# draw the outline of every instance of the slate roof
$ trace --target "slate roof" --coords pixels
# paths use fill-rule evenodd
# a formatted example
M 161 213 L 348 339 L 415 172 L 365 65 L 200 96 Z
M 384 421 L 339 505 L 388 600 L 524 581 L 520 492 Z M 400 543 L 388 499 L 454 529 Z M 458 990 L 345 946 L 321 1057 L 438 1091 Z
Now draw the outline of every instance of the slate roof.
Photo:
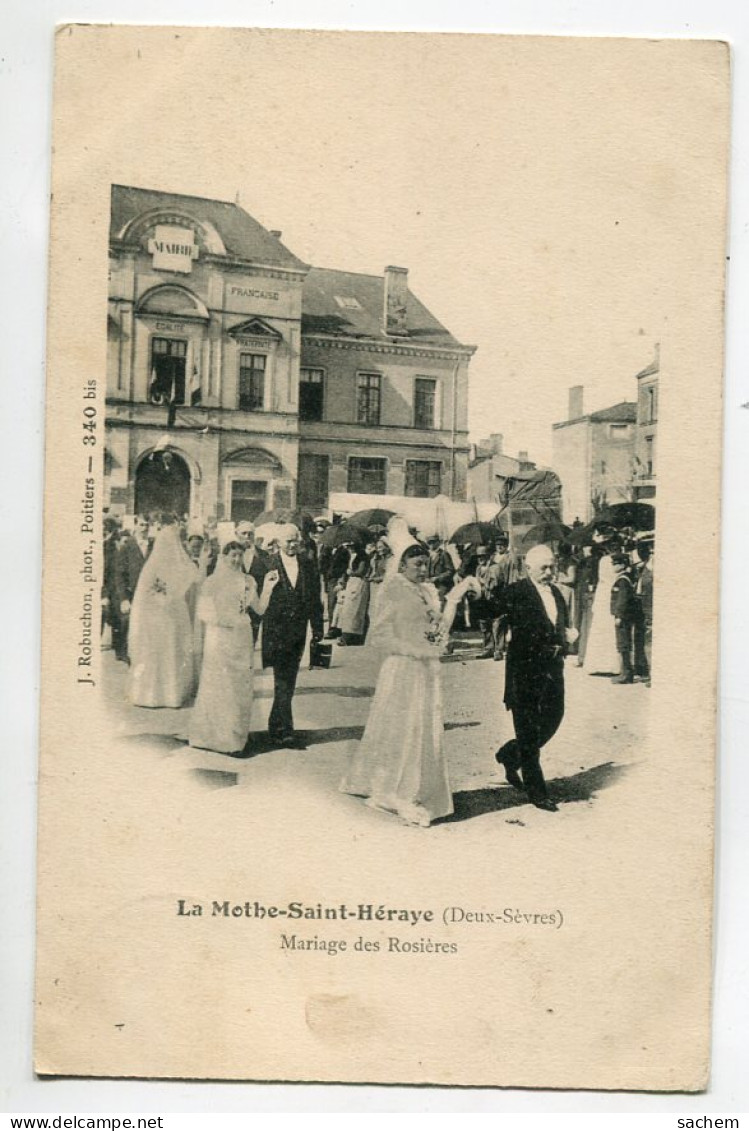
M 637 402 L 624 401 L 602 410 L 552 424 L 553 429 L 558 429 L 588 421 L 595 423 L 635 423 L 637 418 Z
M 393 338 L 385 333 L 383 320 L 384 300 L 384 276 L 361 274 L 325 268 L 312 267 L 306 277 L 303 286 L 302 311 L 302 333 L 373 339 L 385 342 L 400 342 L 413 345 L 423 344 L 453 348 L 466 348 L 435 318 L 409 289 L 407 296 L 406 313 L 407 334 Z
M 625 401 L 605 409 L 590 414 L 590 420 L 594 422 L 627 423 L 635 423 L 637 416 L 637 403 Z
M 214 226 L 221 238 L 230 257 L 268 266 L 305 270 L 307 265 L 291 253 L 281 242 L 237 204 L 180 194 L 113 184 L 111 199 L 110 239 L 116 242 L 127 224 L 142 214 L 155 209 L 182 211 L 200 221 L 206 221 Z
M 205 221 L 216 229 L 230 257 L 262 265 L 308 271 L 304 282 L 302 302 L 302 332 L 410 344 L 474 350 L 471 346 L 463 346 L 427 309 L 409 289 L 407 297 L 406 314 L 407 333 L 394 338 L 385 333 L 383 322 L 384 292 L 384 275 L 368 275 L 323 268 L 311 268 L 296 257 L 274 236 L 237 204 L 181 194 L 113 184 L 111 200 L 110 241 L 116 245 L 128 224 L 145 213 L 156 210 L 183 212 L 199 221 Z

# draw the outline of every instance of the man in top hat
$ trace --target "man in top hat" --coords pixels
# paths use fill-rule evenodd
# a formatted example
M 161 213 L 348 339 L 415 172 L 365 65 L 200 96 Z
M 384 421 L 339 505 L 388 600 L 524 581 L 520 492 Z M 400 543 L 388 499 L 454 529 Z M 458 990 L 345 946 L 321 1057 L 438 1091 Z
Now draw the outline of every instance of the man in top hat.
M 511 635 L 507 652 L 504 703 L 512 714 L 515 737 L 497 750 L 496 761 L 504 766 L 507 781 L 516 788 L 524 790 L 535 807 L 553 813 L 558 807 L 548 795 L 541 763 L 541 750 L 558 730 L 564 715 L 564 658 L 569 645 L 576 639 L 575 629 L 569 629 L 567 608 L 561 593 L 553 583 L 555 556 L 550 546 L 536 545 L 525 556 L 526 577 L 507 586 L 492 598 L 494 616 L 505 617 Z

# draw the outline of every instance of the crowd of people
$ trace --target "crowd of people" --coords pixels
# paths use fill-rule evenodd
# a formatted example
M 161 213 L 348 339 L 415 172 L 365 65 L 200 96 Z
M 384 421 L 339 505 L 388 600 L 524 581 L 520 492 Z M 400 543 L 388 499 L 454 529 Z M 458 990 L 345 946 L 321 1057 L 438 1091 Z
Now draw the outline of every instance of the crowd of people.
M 610 674 L 616 684 L 650 680 L 653 576 L 653 536 L 602 529 L 584 546 L 538 544 L 523 555 L 511 550 L 503 532 L 456 548 L 432 533 L 423 540 L 397 516 L 386 527 L 349 538 L 333 538 L 328 524 L 267 523 L 256 532 L 251 521 L 238 522 L 224 539 L 169 516 L 136 517 L 127 529 L 107 515 L 104 524 L 103 626 L 109 629 L 115 657 L 128 665 L 128 695 L 132 705 L 153 708 L 192 707 L 188 741 L 195 747 L 246 757 L 263 746 L 305 748 L 304 737 L 293 728 L 293 695 L 307 640 L 315 647 L 355 647 L 369 643 L 385 653 L 365 731 L 345 773 L 341 788 L 411 824 L 426 825 L 453 812 L 444 750 L 440 659 L 480 633 L 478 657 L 506 660 L 504 701 L 513 718 L 514 737 L 495 754 L 509 784 L 541 809 L 554 812 L 541 768 L 541 750 L 560 726 L 564 712 L 564 660 L 571 655 L 592 674 Z M 266 739 L 251 731 L 254 656 L 259 643 L 263 666 L 273 670 L 274 694 Z

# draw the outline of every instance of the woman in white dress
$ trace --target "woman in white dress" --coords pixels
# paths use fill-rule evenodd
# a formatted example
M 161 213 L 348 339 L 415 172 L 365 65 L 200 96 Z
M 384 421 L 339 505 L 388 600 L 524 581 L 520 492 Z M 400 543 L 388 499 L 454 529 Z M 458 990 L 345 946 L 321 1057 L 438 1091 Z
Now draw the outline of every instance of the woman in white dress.
M 440 612 L 425 584 L 428 566 L 428 549 L 412 539 L 402 518 L 391 519 L 387 537 L 393 551 L 378 602 L 377 614 L 370 633 L 371 642 L 385 653 L 364 735 L 352 758 L 340 787 L 341 791 L 366 798 L 368 806 L 394 813 L 407 823 L 425 827 L 434 820 L 454 812 L 443 742 L 443 709 L 440 673 L 440 652 L 444 639 Z
M 585 653 L 584 665 L 590 675 L 603 674 L 615 675 L 620 669 L 620 660 L 617 652 L 614 620 L 611 614 L 611 592 L 616 576 L 611 556 L 607 553 L 599 561 L 598 581 L 593 602 L 591 625 Z
M 203 655 L 198 693 L 191 721 L 189 739 L 191 746 L 231 754 L 242 751 L 249 736 L 252 710 L 254 647 L 252 625 L 247 609 L 252 608 L 259 616 L 265 612 L 272 592 L 278 580 L 278 572 L 274 570 L 265 574 L 262 593 L 259 597 L 254 577 L 243 574 L 242 563 L 245 548 L 237 542 L 229 542 L 224 548 L 213 574 L 203 583 L 198 599 L 197 616 L 204 626 Z
M 129 696 L 133 705 L 156 708 L 179 708 L 191 702 L 195 692 L 196 677 L 192 627 L 188 602 L 189 591 L 196 581 L 195 568 L 183 548 L 178 527 L 172 523 L 164 526 L 157 532 L 152 551 L 140 573 L 132 604 L 129 637 L 129 651 L 131 663 Z

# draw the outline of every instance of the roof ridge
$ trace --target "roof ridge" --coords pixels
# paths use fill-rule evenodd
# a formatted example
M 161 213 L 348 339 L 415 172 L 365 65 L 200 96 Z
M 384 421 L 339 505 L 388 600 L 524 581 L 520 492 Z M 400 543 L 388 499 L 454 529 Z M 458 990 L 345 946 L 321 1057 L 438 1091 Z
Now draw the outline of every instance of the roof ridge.
M 205 197 L 190 193 L 191 194 L 162 189 L 148 188 L 140 186 L 122 184 L 113 182 L 110 187 L 146 193 L 150 195 L 158 195 L 174 197 L 180 197 L 184 199 L 198 200 L 206 203 L 219 204 L 225 204 L 243 211 L 258 223 L 260 223 L 241 205 L 236 202 L 222 199 Z
M 339 274 L 346 274 L 364 278 L 370 278 L 380 280 L 384 280 L 384 274 L 379 274 L 367 272 L 359 272 L 340 268 L 322 267 L 318 265 L 314 265 L 310 270 L 319 271 L 324 271 Z

